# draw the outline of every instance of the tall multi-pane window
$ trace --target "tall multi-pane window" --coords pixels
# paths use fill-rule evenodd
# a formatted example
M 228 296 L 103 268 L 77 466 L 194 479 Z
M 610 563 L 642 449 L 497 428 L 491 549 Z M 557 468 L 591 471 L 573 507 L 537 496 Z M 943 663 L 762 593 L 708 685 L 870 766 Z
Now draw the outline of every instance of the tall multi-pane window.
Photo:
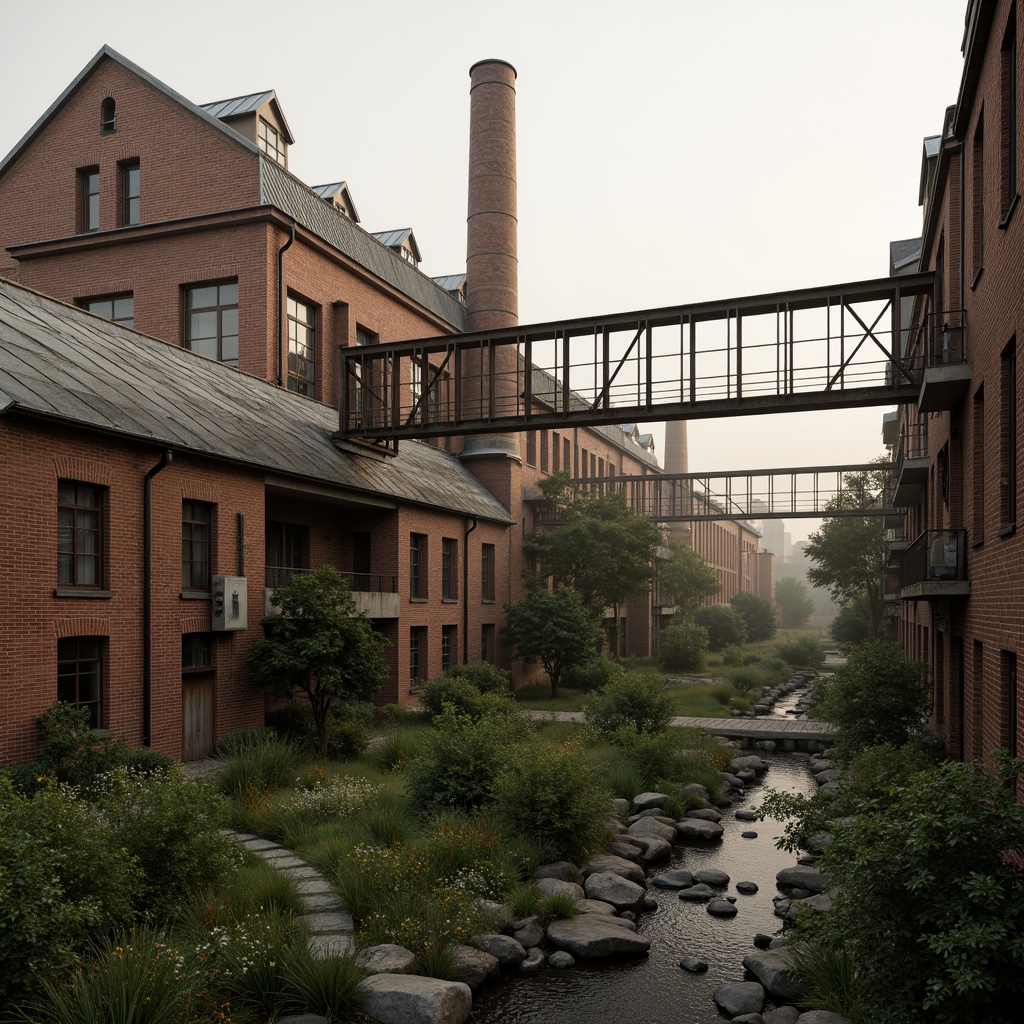
M 557 473 L 560 469 L 561 445 L 560 435 L 556 432 L 552 433 L 552 446 L 551 450 L 552 456 L 552 471 Z
M 410 583 L 410 600 L 424 600 L 427 596 L 427 536 L 419 533 L 410 533 L 410 540 L 409 579 Z
M 409 660 L 410 672 L 410 689 L 416 689 L 422 685 L 425 677 L 427 644 L 427 628 L 422 626 L 410 627 L 410 656 Z
M 238 366 L 239 337 L 238 332 L 238 283 L 234 281 L 188 287 L 185 292 L 185 346 L 193 352 L 232 366 Z
M 209 504 L 203 502 L 184 500 L 182 504 L 182 586 L 184 590 L 205 592 L 211 589 L 211 542 L 212 508 Z
M 139 161 L 136 160 L 120 164 L 121 212 L 121 224 L 125 226 L 138 225 L 140 221 L 140 197 L 141 173 Z
M 972 516 L 973 542 L 978 543 L 984 540 L 985 534 L 985 423 L 984 392 L 983 387 L 979 387 L 973 399 L 972 420 L 973 443 L 972 448 Z
M 351 372 L 351 376 L 349 381 L 350 419 L 354 427 L 369 425 L 369 420 L 372 415 L 372 393 L 368 387 L 369 381 L 364 375 L 362 367 L 354 363 Z M 356 332 L 356 345 L 361 347 L 375 344 L 378 339 L 376 335 L 364 328 L 357 325 Z
M 975 283 L 984 267 L 985 225 L 985 211 L 986 207 L 984 157 L 984 125 L 983 118 L 983 108 L 979 113 L 972 146 L 972 272 Z
M 314 393 L 315 365 L 315 311 L 313 306 L 290 296 L 287 300 L 288 334 L 288 389 L 312 397 Z
M 82 232 L 91 232 L 99 230 L 100 224 L 100 173 L 98 167 L 84 168 L 78 172 L 81 197 L 81 209 L 80 226 Z
M 496 632 L 494 624 L 483 624 L 481 630 L 481 660 L 485 662 L 493 663 L 495 659 L 495 636 Z
M 1001 108 L 1000 112 L 1001 212 L 1004 219 L 1008 217 L 1014 206 L 1017 198 L 1018 126 L 1018 85 L 1016 7 L 1015 3 L 1011 9 L 1004 34 L 1000 57 Z
M 90 312 L 130 328 L 134 327 L 134 297 L 132 292 L 117 295 L 81 300 L 81 306 Z
M 59 480 L 58 488 L 57 583 L 62 587 L 100 588 L 102 584 L 102 516 L 103 488 L 70 480 Z
M 307 555 L 308 547 L 308 528 L 303 525 L 274 521 L 267 521 L 265 529 L 265 560 L 266 586 L 273 587 L 280 586 L 292 576 L 308 567 Z
M 549 434 L 547 430 L 542 430 L 540 433 L 540 471 L 544 473 L 549 472 Z
M 537 461 L 537 432 L 534 430 L 528 430 L 526 440 L 526 462 L 528 466 L 535 466 Z
M 420 357 L 413 357 L 410 361 L 410 414 L 414 416 L 417 423 L 423 423 L 423 413 L 422 404 L 424 380 L 424 363 Z
M 490 602 L 495 601 L 495 546 L 491 544 L 483 544 L 481 562 L 481 596 L 483 601 Z
M 99 728 L 102 724 L 102 662 L 104 638 L 95 636 L 61 637 L 57 642 L 57 700 L 88 710 L 89 716 L 88 723 L 91 728 Z
M 287 166 L 286 143 L 276 128 L 262 117 L 259 120 L 257 135 L 257 144 L 260 149 L 282 166 Z
M 457 626 L 453 625 L 447 625 L 442 627 L 441 640 L 441 668 L 442 672 L 446 671 L 456 664 L 457 648 Z
M 1017 661 L 1016 653 L 1003 650 L 1001 654 L 1001 665 L 1002 685 L 1005 696 L 1006 747 L 1011 757 L 1019 757 L 1019 740 L 1017 723 L 1018 713 Z
M 457 559 L 458 546 L 456 540 L 452 538 L 442 538 L 442 600 L 453 601 L 457 599 L 458 593 L 458 582 Z
M 1017 405 L 1018 399 L 1016 342 L 1014 337 L 1003 352 L 1001 359 L 1001 421 L 1000 439 L 1001 469 L 1000 475 L 1001 495 L 1001 526 L 1004 531 L 1015 528 L 1017 517 L 1017 459 L 1018 455 L 1017 434 Z

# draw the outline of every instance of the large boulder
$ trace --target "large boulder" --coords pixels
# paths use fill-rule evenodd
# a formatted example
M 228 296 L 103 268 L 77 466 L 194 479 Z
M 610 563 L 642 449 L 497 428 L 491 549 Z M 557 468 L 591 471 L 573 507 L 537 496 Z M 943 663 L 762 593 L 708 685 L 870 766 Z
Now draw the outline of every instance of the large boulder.
M 533 875 L 534 879 L 553 879 L 580 884 L 582 880 L 578 867 L 567 860 L 540 865 L 534 870 Z
M 398 945 L 389 943 L 366 947 L 357 954 L 357 962 L 365 968 L 368 974 L 411 974 L 416 970 L 415 956 L 411 951 Z
M 776 875 L 777 883 L 781 886 L 804 889 L 813 894 L 822 893 L 830 887 L 832 880 L 831 875 L 805 865 L 797 865 L 780 871 Z
M 765 991 L 761 985 L 753 982 L 739 982 L 722 985 L 714 991 L 713 997 L 717 1005 L 727 1014 L 732 1017 L 750 1013 L 759 1013 L 765 1004 Z
M 672 853 L 672 843 L 657 836 L 637 834 L 629 837 L 642 847 L 643 863 L 650 863 L 669 858 Z
M 526 950 L 517 940 L 507 935 L 496 933 L 482 933 L 473 935 L 469 938 L 469 944 L 475 948 L 488 953 L 497 959 L 502 966 L 516 966 L 526 958 Z
M 612 872 L 595 872 L 587 877 L 584 888 L 588 899 L 599 900 L 610 904 L 619 912 L 626 910 L 638 910 L 642 905 L 646 891 L 644 886 Z
M 782 1006 L 771 1010 L 765 1011 L 763 1018 L 765 1024 L 796 1024 L 801 1012 L 796 1007 L 790 1006 Z
M 644 858 L 644 848 L 631 837 L 620 835 L 612 839 L 607 845 L 607 854 L 641 865 Z
M 548 929 L 548 940 L 550 944 L 579 958 L 597 958 L 613 956 L 646 954 L 650 946 L 650 940 L 600 915 L 586 914 L 569 919 L 552 922 Z
M 679 889 L 691 886 L 694 881 L 693 874 L 689 871 L 682 869 L 671 869 L 660 873 L 652 878 L 652 883 L 655 887 L 665 889 Z
M 668 794 L 653 792 L 645 792 L 635 796 L 631 805 L 631 813 L 636 813 L 653 808 L 661 808 L 669 798 Z
M 499 977 L 500 967 L 498 959 L 484 950 L 456 943 L 452 948 L 455 964 L 453 980 L 461 982 L 473 989 L 480 988 L 486 981 Z
M 670 843 L 676 839 L 676 828 L 674 824 L 668 824 L 654 817 L 642 817 L 631 824 L 627 830 L 627 835 L 637 837 L 654 836 Z
M 802 1000 L 810 991 L 810 985 L 795 973 L 789 951 L 785 948 L 780 948 L 754 952 L 743 958 L 743 967 L 756 977 L 773 998 L 792 1003 Z
M 514 912 L 511 906 L 507 904 L 486 900 L 481 900 L 479 906 L 483 922 L 488 931 L 507 932 L 511 930 L 514 919 Z
M 581 885 L 574 882 L 570 882 L 548 877 L 542 877 L 536 880 L 537 887 L 546 899 L 557 894 L 567 894 L 576 900 L 584 897 L 584 891 Z
M 376 974 L 366 978 L 363 984 L 364 992 L 361 1002 L 361 1010 L 380 1024 L 461 1024 L 468 1019 L 472 1011 L 472 992 L 468 985 L 458 982 L 401 974 Z
M 722 817 L 721 813 L 716 809 L 712 808 L 699 808 L 685 812 L 684 818 L 692 818 L 715 822 L 719 822 Z
M 513 926 L 512 937 L 528 950 L 533 946 L 543 946 L 545 931 L 536 915 L 516 921 Z
M 676 823 L 676 833 L 680 839 L 713 841 L 721 839 L 724 832 L 723 826 L 714 822 L 686 818 Z
M 765 761 L 757 755 L 749 755 L 733 758 L 729 763 L 730 770 L 734 773 L 747 770 L 760 774 L 767 771 L 769 767 L 769 763 Z
M 585 879 L 594 873 L 607 872 L 616 874 L 638 884 L 644 884 L 645 876 L 644 870 L 637 864 L 630 860 L 612 855 L 600 855 L 592 858 L 581 866 L 581 872 Z
M 603 901 L 583 898 L 576 900 L 576 905 L 577 915 L 584 914 L 594 914 L 604 916 L 613 917 L 616 913 L 615 908 L 610 904 Z
M 699 883 L 679 891 L 679 898 L 685 901 L 692 902 L 707 902 L 716 896 L 714 892 L 707 884 Z
M 728 886 L 730 881 L 730 877 L 727 872 L 714 868 L 702 868 L 693 875 L 695 883 L 703 883 L 709 886 L 723 888 Z

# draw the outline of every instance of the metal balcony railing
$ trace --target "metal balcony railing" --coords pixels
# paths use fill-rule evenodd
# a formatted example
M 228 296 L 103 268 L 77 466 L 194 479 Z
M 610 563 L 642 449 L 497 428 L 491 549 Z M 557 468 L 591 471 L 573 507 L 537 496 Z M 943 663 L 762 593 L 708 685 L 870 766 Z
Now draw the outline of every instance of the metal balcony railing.
M 925 530 L 906 551 L 903 557 L 901 583 L 903 588 L 925 583 L 947 583 L 967 581 L 966 550 L 966 530 L 962 529 Z
M 932 366 L 962 364 L 968 362 L 967 347 L 966 312 L 962 308 L 930 314 L 926 317 L 925 326 L 927 334 L 928 357 L 927 366 Z
M 350 590 L 354 593 L 397 593 L 398 589 L 397 576 L 391 576 L 365 573 L 343 572 L 339 573 L 349 581 Z M 287 566 L 269 566 L 265 566 L 265 586 L 270 589 L 281 586 L 294 575 L 302 573 L 310 573 L 312 569 Z

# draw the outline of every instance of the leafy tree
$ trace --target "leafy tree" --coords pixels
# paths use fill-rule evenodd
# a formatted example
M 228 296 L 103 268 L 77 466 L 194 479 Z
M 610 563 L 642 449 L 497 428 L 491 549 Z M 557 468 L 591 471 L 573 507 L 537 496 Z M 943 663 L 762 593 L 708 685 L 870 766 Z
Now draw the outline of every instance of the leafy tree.
M 554 583 L 570 587 L 579 593 L 584 604 L 596 614 L 613 605 L 617 624 L 619 605 L 646 591 L 650 584 L 655 550 L 661 539 L 661 532 L 654 523 L 630 510 L 623 490 L 595 496 L 574 483 L 566 471 L 558 471 L 542 481 L 540 486 L 546 497 L 555 503 L 558 510 L 557 524 L 537 537 L 535 544 L 542 574 L 553 578 Z
M 776 586 L 776 603 L 782 613 L 782 628 L 801 628 L 807 622 L 814 610 L 814 602 L 805 584 L 800 580 L 790 577 L 779 579 Z
M 528 577 L 526 598 L 514 605 L 505 605 L 506 623 L 504 634 L 505 642 L 516 649 L 518 657 L 529 663 L 540 662 L 549 678 L 552 697 L 557 697 L 562 670 L 587 664 L 593 659 L 603 640 L 601 624 L 591 610 L 585 607 L 578 592 L 566 586 L 557 585 L 550 592 L 542 579 Z
M 777 616 L 775 608 L 772 603 L 751 592 L 740 592 L 733 596 L 730 603 L 743 619 L 747 632 L 747 642 L 754 643 L 772 639 L 777 631 Z
M 358 613 L 346 579 L 330 566 L 323 566 L 314 573 L 298 573 L 274 591 L 273 601 L 281 613 L 263 620 L 267 635 L 254 646 L 247 661 L 253 677 L 265 691 L 281 697 L 290 697 L 297 688 L 308 697 L 316 725 L 319 752 L 326 752 L 328 714 L 335 701 L 368 700 L 388 678 L 388 665 L 381 654 L 389 641 L 374 630 L 367 615 Z
M 845 603 L 830 624 L 829 629 L 829 634 L 832 640 L 838 644 L 853 646 L 868 640 L 870 631 L 868 617 L 866 613 L 866 602 L 855 599 Z
M 746 626 L 742 617 L 731 605 L 714 604 L 701 607 L 693 614 L 693 621 L 708 632 L 710 651 L 717 652 L 728 646 L 745 644 L 747 637 Z
M 925 675 L 926 666 L 922 663 L 906 661 L 899 645 L 891 641 L 874 641 L 855 648 L 845 665 L 830 676 L 821 676 L 816 685 L 814 706 L 818 715 L 839 727 L 833 755 L 840 761 L 848 760 L 864 748 L 886 743 L 899 747 L 926 730 L 925 719 L 930 705 L 930 691 Z
M 674 710 L 673 699 L 666 689 L 665 681 L 658 675 L 645 673 L 627 672 L 611 681 L 589 699 L 585 706 L 586 721 L 589 726 L 606 738 L 612 738 L 620 728 L 627 726 L 644 733 L 657 733 L 666 730 Z
M 668 545 L 672 555 L 658 566 L 658 580 L 663 598 L 670 599 L 665 602 L 674 604 L 677 610 L 685 614 L 693 612 L 702 605 L 704 599 L 716 595 L 720 589 L 720 583 L 716 572 L 697 551 L 685 544 L 672 539 Z
M 834 515 L 826 517 L 820 529 L 809 537 L 805 550 L 813 564 L 808 571 L 808 579 L 813 585 L 825 588 L 837 603 L 843 604 L 852 600 L 860 601 L 865 610 L 869 639 L 877 639 L 883 618 L 885 561 L 883 519 L 879 516 Z M 834 512 L 879 506 L 884 482 L 880 470 L 848 476 L 844 489 L 827 506 Z

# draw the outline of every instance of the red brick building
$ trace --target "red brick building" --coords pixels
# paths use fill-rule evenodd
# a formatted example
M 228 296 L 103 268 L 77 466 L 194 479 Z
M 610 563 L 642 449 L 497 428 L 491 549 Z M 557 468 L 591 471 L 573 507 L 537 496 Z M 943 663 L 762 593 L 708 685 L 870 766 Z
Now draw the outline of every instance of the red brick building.
M 908 656 L 928 662 L 934 690 L 933 723 L 953 757 L 989 757 L 1000 747 L 1019 755 L 1023 722 L 1016 667 L 1024 646 L 1024 539 L 1019 529 L 1022 461 L 1019 344 L 1024 335 L 1024 222 L 1020 208 L 1024 122 L 1020 80 L 1021 14 L 1013 0 L 973 0 L 967 6 L 962 80 L 956 103 L 945 111 L 941 134 L 925 140 L 919 198 L 924 211 L 922 238 L 893 244 L 893 273 L 932 269 L 937 276 L 933 297 L 914 312 L 904 355 L 921 365 L 929 364 L 918 404 L 886 418 L 885 429 L 897 454 L 896 505 L 907 510 L 890 543 L 891 607 L 896 610 L 898 634 Z
M 264 702 L 243 671 L 271 588 L 288 574 L 330 563 L 349 574 L 356 599 L 389 638 L 392 675 L 382 700 L 410 703 L 420 685 L 454 662 L 486 660 L 511 665 L 500 641 L 504 604 L 519 598 L 524 537 L 533 530 L 531 495 L 539 477 L 559 467 L 581 476 L 658 471 L 654 454 L 618 427 L 429 443 L 404 442 L 396 454 L 336 441 L 340 347 L 427 337 L 515 323 L 514 70 L 497 60 L 472 69 L 473 126 L 480 147 L 471 159 L 468 272 L 433 281 L 418 269 L 418 246 L 410 228 L 376 237 L 362 230 L 346 183 L 309 188 L 287 170 L 288 148 L 294 141 L 276 96 L 267 92 L 198 107 L 105 46 L 0 165 L 0 370 L 5 582 L 8 597 L 0 703 L 0 763 L 22 760 L 35 753 L 34 718 L 59 696 L 90 709 L 94 724 L 184 759 L 202 756 L 224 733 L 263 722 Z M 649 654 L 654 631 L 650 594 L 626 613 L 630 652 Z M 356 381 L 357 400 L 373 403 L 373 381 Z M 401 383 L 414 397 L 424 382 L 415 377 Z

